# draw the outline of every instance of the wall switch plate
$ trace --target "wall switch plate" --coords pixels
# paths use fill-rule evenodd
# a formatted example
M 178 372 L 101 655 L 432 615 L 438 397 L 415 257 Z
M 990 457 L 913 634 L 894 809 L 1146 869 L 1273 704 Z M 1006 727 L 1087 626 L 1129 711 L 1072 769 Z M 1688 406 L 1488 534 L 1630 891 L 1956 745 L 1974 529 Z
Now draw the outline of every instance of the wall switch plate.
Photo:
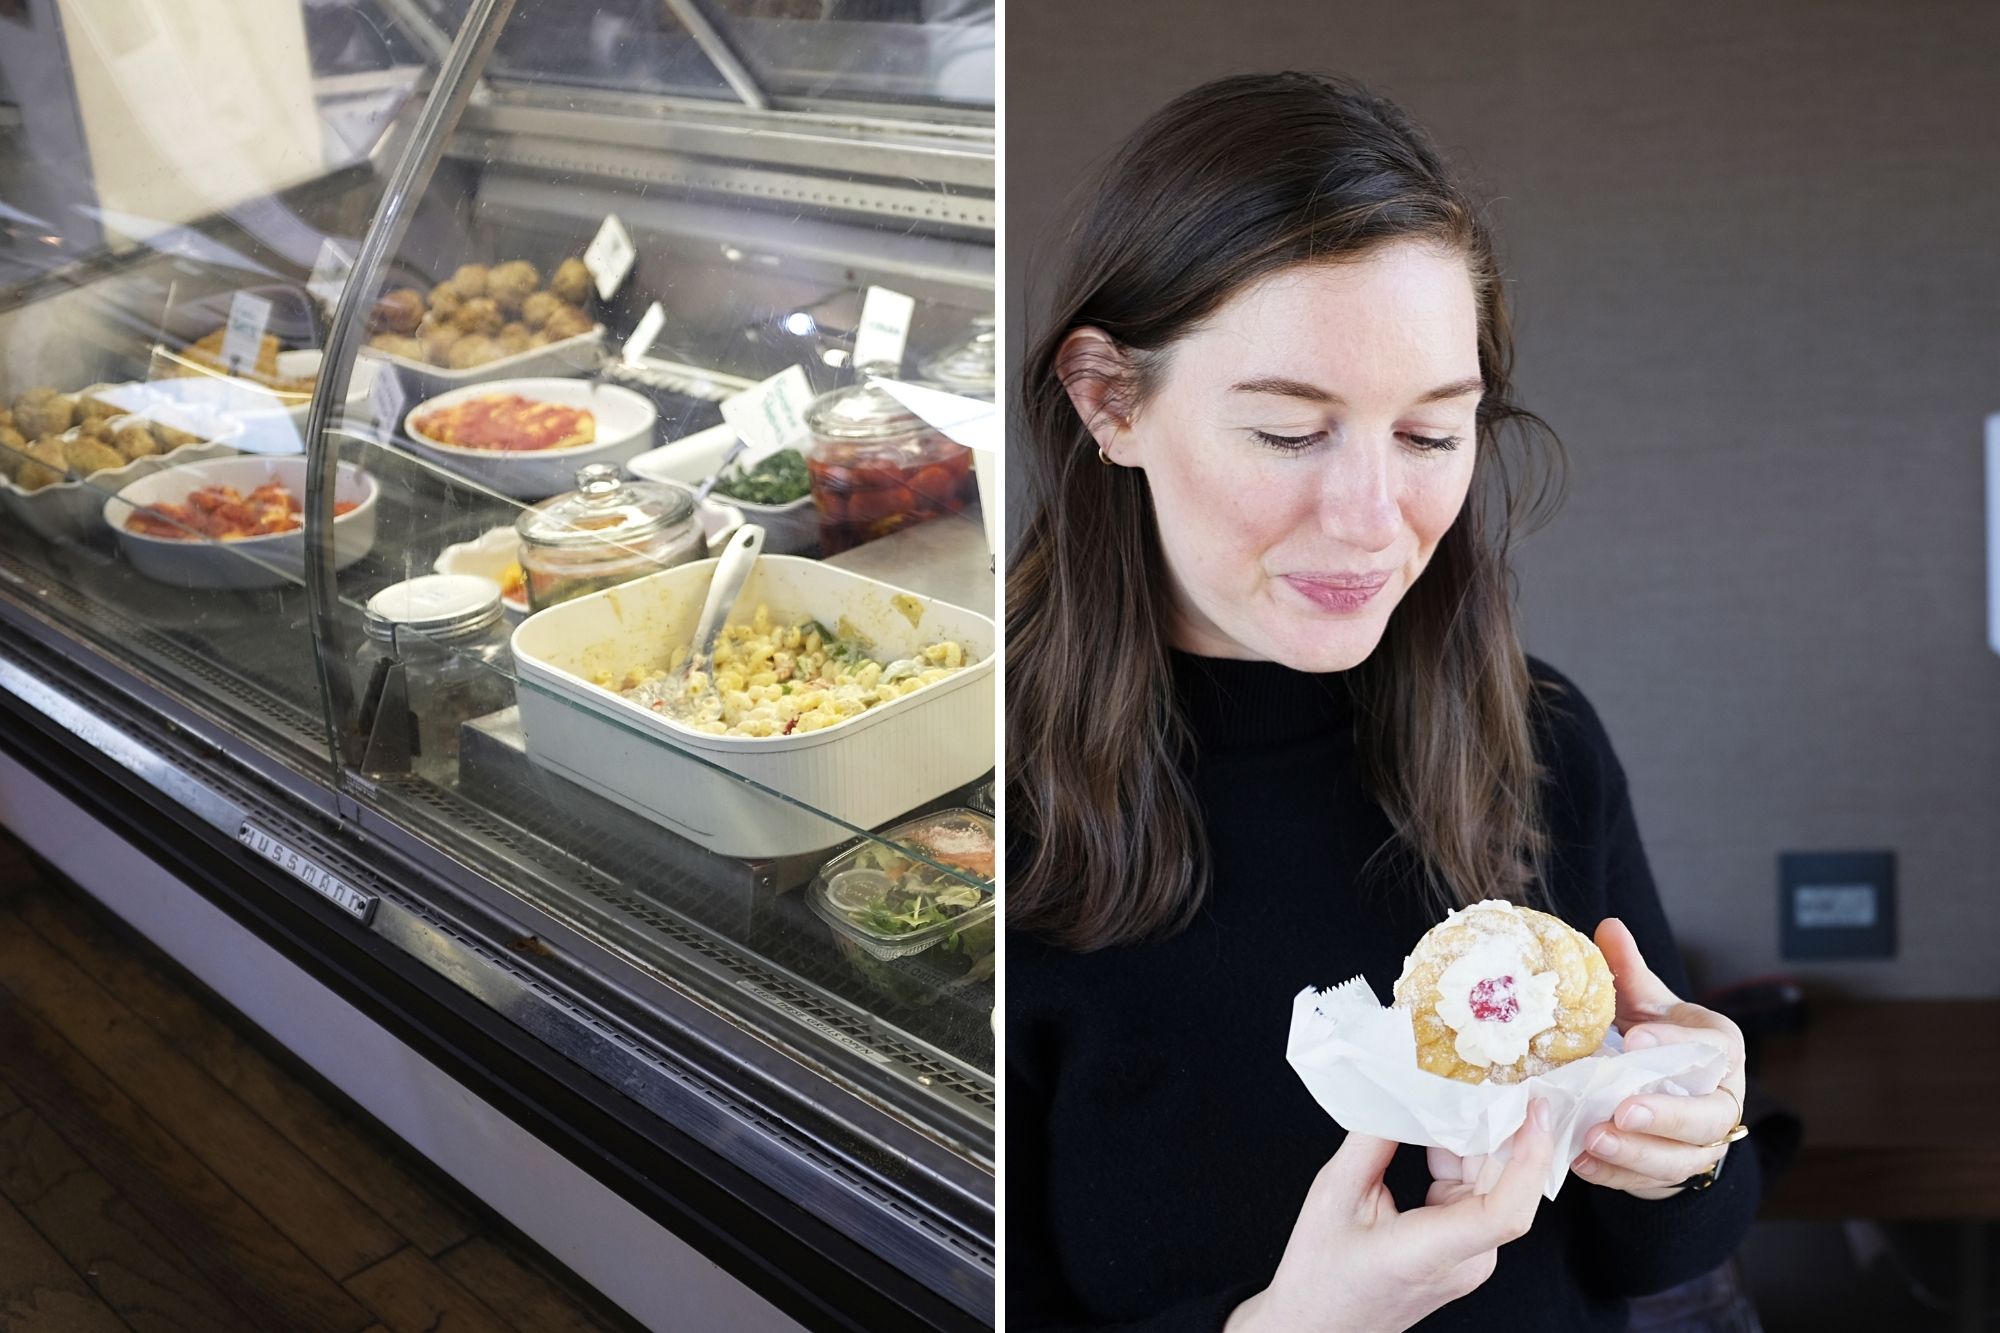
M 1891 851 L 1859 851 L 1779 854 L 1780 935 L 1782 956 L 1788 959 L 1891 958 L 1896 953 L 1895 854 Z

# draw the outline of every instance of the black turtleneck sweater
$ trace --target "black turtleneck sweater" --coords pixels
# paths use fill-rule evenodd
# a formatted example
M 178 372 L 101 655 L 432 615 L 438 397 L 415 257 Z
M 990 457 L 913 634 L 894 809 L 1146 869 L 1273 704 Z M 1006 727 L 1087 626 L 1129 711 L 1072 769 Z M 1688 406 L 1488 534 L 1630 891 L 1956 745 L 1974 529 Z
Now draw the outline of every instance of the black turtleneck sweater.
M 1270 1281 L 1310 1181 L 1344 1138 L 1284 1059 L 1293 997 L 1302 989 L 1362 974 L 1386 1000 L 1407 953 L 1435 920 L 1405 879 L 1413 860 L 1399 841 L 1363 882 L 1362 867 L 1394 831 L 1356 776 L 1351 709 L 1340 677 L 1175 654 L 1176 685 L 1198 741 L 1191 767 L 1212 855 L 1211 889 L 1194 924 L 1166 940 L 1076 955 L 1012 931 L 1007 948 L 1007 1327 L 1214 1333 L 1238 1304 Z M 1623 1329 L 1627 1299 L 1697 1277 L 1723 1262 L 1748 1230 L 1765 1182 L 1764 1148 L 1757 1133 L 1731 1151 L 1716 1186 L 1650 1202 L 1571 1178 L 1524 1238 L 1502 1248 L 1494 1277 L 1470 1295 L 1439 1310 L 1418 1327 L 1495 1333 Z M 1686 980 L 1640 844 L 1624 776 L 1595 713 L 1570 683 L 1536 661 L 1532 673 L 1559 690 L 1535 728 L 1553 849 L 1547 882 L 1560 916 L 1588 935 L 1606 915 L 1622 918 L 1661 979 L 1685 996 Z M 1403 1147 L 1385 1177 L 1400 1208 L 1420 1207 L 1430 1180 L 1422 1148 Z

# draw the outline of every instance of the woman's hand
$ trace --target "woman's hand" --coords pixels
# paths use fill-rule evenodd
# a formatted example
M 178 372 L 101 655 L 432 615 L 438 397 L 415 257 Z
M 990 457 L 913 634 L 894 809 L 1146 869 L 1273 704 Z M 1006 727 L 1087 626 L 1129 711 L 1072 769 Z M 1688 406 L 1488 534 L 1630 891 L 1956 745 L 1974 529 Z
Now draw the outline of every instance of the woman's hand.
M 1511 1158 L 1489 1193 L 1473 1194 L 1471 1185 L 1454 1181 L 1434 1182 L 1426 1206 L 1399 1213 L 1382 1176 L 1399 1145 L 1391 1141 L 1353 1133 L 1313 1181 L 1271 1285 L 1232 1312 L 1225 1333 L 1396 1333 L 1481 1285 L 1494 1271 L 1498 1247 L 1525 1234 L 1534 1219 L 1553 1151 L 1548 1105 L 1538 1099 L 1514 1139 Z
M 1709 1169 L 1727 1151 L 1724 1141 L 1739 1123 L 1745 1086 L 1745 1048 L 1740 1030 L 1727 1017 L 1677 998 L 1648 968 L 1630 931 L 1616 918 L 1606 918 L 1594 936 L 1617 982 L 1617 1023 L 1628 1049 L 1698 1041 L 1721 1049 L 1729 1056 L 1729 1070 L 1718 1090 L 1701 1097 L 1654 1094 L 1629 1097 L 1615 1111 L 1612 1122 L 1592 1127 L 1585 1136 L 1586 1151 L 1572 1163 L 1572 1170 L 1586 1181 L 1654 1201 L 1680 1193 L 1682 1182 Z

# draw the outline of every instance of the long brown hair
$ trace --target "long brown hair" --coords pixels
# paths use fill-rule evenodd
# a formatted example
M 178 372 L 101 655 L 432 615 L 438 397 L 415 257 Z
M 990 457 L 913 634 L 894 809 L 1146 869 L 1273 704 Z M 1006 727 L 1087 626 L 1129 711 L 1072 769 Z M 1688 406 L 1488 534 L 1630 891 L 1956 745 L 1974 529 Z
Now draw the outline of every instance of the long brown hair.
M 1188 92 L 1155 114 L 1108 164 L 1070 226 L 1067 260 L 1020 374 L 1014 456 L 1028 463 L 1031 515 L 1006 582 L 1009 919 L 1059 945 L 1085 950 L 1171 933 L 1190 920 L 1208 886 L 1207 851 L 1186 764 L 1193 742 L 1171 686 L 1168 582 L 1143 472 L 1103 465 L 1060 377 L 1064 342 L 1078 328 L 1100 329 L 1118 349 L 1105 394 L 1122 417 L 1147 400 L 1166 351 L 1249 282 L 1293 265 L 1349 261 L 1393 240 L 1424 240 L 1464 255 L 1477 293 L 1482 381 L 1472 494 L 1367 660 L 1347 672 L 1362 777 L 1420 867 L 1427 891 L 1444 907 L 1495 896 L 1530 901 L 1546 851 L 1531 726 L 1534 691 L 1513 621 L 1507 553 L 1514 536 L 1552 509 L 1563 484 L 1561 446 L 1541 421 L 1512 402 L 1512 336 L 1489 230 L 1479 208 L 1423 133 L 1394 105 L 1342 80 L 1291 73 L 1225 78 Z

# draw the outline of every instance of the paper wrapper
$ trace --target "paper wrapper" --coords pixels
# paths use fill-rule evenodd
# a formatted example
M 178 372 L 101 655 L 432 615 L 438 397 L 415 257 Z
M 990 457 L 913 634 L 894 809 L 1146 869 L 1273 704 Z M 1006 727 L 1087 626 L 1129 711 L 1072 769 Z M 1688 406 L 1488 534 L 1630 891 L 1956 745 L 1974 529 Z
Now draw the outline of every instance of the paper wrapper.
M 1681 1043 L 1627 1052 L 1614 1029 L 1601 1052 L 1516 1084 L 1467 1084 L 1432 1074 L 1417 1065 L 1414 1033 L 1407 1012 L 1381 1005 L 1363 977 L 1357 977 L 1325 991 L 1306 989 L 1295 1000 L 1286 1057 L 1323 1109 L 1346 1130 L 1415 1145 L 1442 1148 L 1467 1159 L 1488 1158 L 1487 1169 L 1469 1161 L 1468 1170 L 1488 1189 L 1510 1152 L 1510 1138 L 1525 1121 L 1530 1100 L 1538 1096 L 1549 1101 L 1556 1144 L 1543 1194 L 1555 1199 L 1589 1129 L 1608 1120 L 1626 1097 L 1648 1093 L 1700 1095 L 1712 1092 L 1728 1073 L 1728 1057 L 1720 1049 L 1703 1043 Z

